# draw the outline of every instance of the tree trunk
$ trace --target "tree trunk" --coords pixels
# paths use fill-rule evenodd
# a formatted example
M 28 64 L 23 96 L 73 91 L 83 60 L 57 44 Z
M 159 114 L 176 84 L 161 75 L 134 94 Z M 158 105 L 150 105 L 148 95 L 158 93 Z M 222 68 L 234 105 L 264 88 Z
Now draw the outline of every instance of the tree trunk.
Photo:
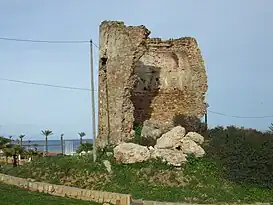
M 22 148 L 22 137 L 20 140 L 20 145 Z
M 46 147 L 46 156 L 48 153 L 48 140 L 47 135 L 45 139 Z
M 17 165 L 17 156 L 15 155 L 13 155 L 13 167 L 16 167 Z
M 80 144 L 82 144 L 82 137 L 80 135 Z

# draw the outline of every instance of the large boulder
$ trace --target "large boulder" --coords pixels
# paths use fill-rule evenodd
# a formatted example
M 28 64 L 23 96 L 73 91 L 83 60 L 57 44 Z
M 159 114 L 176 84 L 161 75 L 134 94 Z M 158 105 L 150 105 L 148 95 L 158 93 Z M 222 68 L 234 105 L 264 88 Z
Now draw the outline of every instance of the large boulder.
M 187 161 L 186 158 L 187 155 L 182 152 L 177 150 L 165 149 L 152 149 L 150 150 L 151 154 L 151 158 L 155 158 L 153 159 L 160 158 L 164 160 L 162 161 L 167 161 L 169 165 L 170 164 L 174 166 L 180 166 Z
M 188 155 L 188 154 L 192 154 L 196 157 L 202 157 L 206 154 L 205 153 L 204 149 L 191 139 L 183 138 L 180 142 L 175 145 L 175 149 L 180 151 Z
M 150 159 L 150 153 L 147 147 L 132 143 L 122 143 L 120 144 L 114 148 L 114 156 L 117 161 L 125 164 L 129 164 L 146 161 Z
M 181 141 L 184 136 L 185 136 L 186 132 L 185 128 L 184 128 L 180 126 L 176 126 L 168 132 L 164 134 L 158 139 L 157 140 L 155 147 L 157 149 L 165 149 L 172 148 L 180 141 Z
M 159 125 L 153 121 L 149 120 L 145 120 L 147 121 L 144 121 L 143 126 L 141 133 L 141 137 L 148 138 L 156 139 L 160 137 L 163 133 L 163 131 L 161 130 Z
M 202 145 L 204 142 L 204 137 L 201 135 L 195 132 L 188 132 L 185 137 L 184 139 L 189 139 L 195 142 L 200 145 Z

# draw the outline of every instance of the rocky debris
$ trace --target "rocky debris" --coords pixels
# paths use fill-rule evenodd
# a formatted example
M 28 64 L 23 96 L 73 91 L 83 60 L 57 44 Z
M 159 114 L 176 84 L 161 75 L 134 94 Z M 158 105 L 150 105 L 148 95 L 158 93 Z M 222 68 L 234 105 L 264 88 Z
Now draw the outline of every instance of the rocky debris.
M 110 161 L 106 160 L 104 160 L 103 163 L 108 173 L 111 173 L 112 172 L 111 165 Z
M 195 142 L 193 140 L 184 138 L 185 139 L 182 139 L 177 145 L 176 143 L 175 149 L 180 150 L 184 153 L 187 154 L 192 154 L 196 157 L 202 157 L 206 154 L 205 153 L 204 149 Z
M 181 141 L 184 136 L 185 136 L 186 132 L 185 128 L 184 128 L 180 126 L 176 126 L 168 132 L 162 135 L 157 141 L 155 148 L 160 149 L 165 149 L 172 148 L 180 141 Z
M 142 146 L 137 144 L 131 143 L 122 143 L 114 148 L 114 156 L 117 161 L 124 163 L 133 163 L 146 161 L 152 159 L 160 158 L 164 161 L 171 165 L 178 167 L 187 162 L 186 155 L 192 154 L 196 157 L 204 157 L 205 153 L 204 149 L 200 145 L 204 143 L 204 137 L 199 134 L 194 132 L 190 132 L 186 134 L 186 129 L 180 126 L 176 126 L 169 131 L 165 133 L 161 131 L 163 133 L 161 137 L 158 138 L 155 146 Z M 161 130 L 151 123 L 146 122 L 145 125 L 147 128 L 145 132 L 150 138 L 153 133 L 153 137 L 157 137 L 159 132 L 155 134 L 154 130 Z
M 147 138 L 151 138 L 156 139 L 160 137 L 163 133 L 159 126 L 155 122 L 148 120 L 147 120 L 143 123 L 143 127 L 141 133 L 141 137 Z
M 189 139 L 195 142 L 200 145 L 202 145 L 204 142 L 204 137 L 201 135 L 195 132 L 188 132 L 185 137 L 187 139 Z
M 155 150 L 151 150 L 151 158 L 155 158 L 154 159 L 158 158 L 162 158 L 163 160 L 168 162 L 168 164 L 170 164 L 174 166 L 180 166 L 187 161 L 186 157 L 187 155 L 182 152 L 177 150 L 167 149 L 153 149 Z
M 129 164 L 134 163 L 146 161 L 150 159 L 150 153 L 148 148 L 147 147 L 132 143 L 122 143 L 120 144 L 114 148 L 114 156 L 117 161 L 125 164 Z

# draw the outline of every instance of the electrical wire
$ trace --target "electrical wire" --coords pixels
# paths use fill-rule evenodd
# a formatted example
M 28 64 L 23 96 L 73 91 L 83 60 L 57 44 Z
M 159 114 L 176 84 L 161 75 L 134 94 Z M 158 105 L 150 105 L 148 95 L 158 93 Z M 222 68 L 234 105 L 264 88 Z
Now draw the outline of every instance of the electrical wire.
M 48 87 L 59 88 L 75 90 L 87 91 L 91 91 L 91 89 L 85 88 L 75 87 L 69 86 L 65 86 L 49 84 L 39 83 L 27 81 L 17 80 L 2 78 L 0 78 L 0 81 L 4 81 L 18 83 L 26 84 L 31 85 L 45 86 Z M 219 115 L 227 117 L 238 118 L 258 119 L 265 118 L 273 118 L 273 115 L 261 116 L 246 116 L 230 115 L 223 113 L 210 110 L 207 110 L 208 112 Z M 95 90 L 93 91 L 97 91 L 99 90 Z M 164 94 L 163 92 L 162 94 Z
M 95 47 L 99 49 L 99 45 L 98 47 L 93 41 L 81 40 L 66 40 L 68 41 L 62 40 L 38 40 L 28 39 L 12 38 L 0 37 L 0 40 L 13 41 L 21 42 L 38 43 L 47 43 L 64 44 L 68 44 L 87 43 L 92 43 Z M 0 78 L 0 81 L 5 81 L 19 83 L 27 84 L 32 85 L 44 86 L 57 88 L 61 88 L 75 90 L 87 91 L 91 91 L 91 89 L 86 88 L 74 87 L 68 86 L 64 86 L 49 84 L 38 83 L 25 81 L 8 79 L 4 78 Z M 273 115 L 261 116 L 244 116 L 230 115 L 223 113 L 210 110 L 206 110 L 209 112 L 213 114 L 221 115 L 222 116 L 236 118 L 255 119 L 268 118 L 272 118 L 273 116 Z M 149 73 L 153 73 L 151 72 L 146 72 Z M 97 91 L 99 90 L 95 90 L 93 91 Z
M 86 88 L 74 87 L 68 86 L 64 86 L 49 84 L 39 83 L 27 81 L 17 80 L 2 78 L 0 78 L 0 81 L 3 81 L 12 82 L 26 84 L 33 85 L 44 86 L 48 87 L 61 88 L 75 90 L 87 91 L 91 91 L 91 89 Z M 96 91 L 98 90 L 93 90 Z
M 91 41 L 81 40 L 66 40 L 68 41 L 60 40 L 38 40 L 28 39 L 24 39 L 12 38 L 0 37 L 0 40 L 13 41 L 22 42 L 39 43 L 51 43 L 62 44 L 83 43 L 87 43 Z
M 240 118 L 255 119 L 268 118 L 272 118 L 273 116 L 273 115 L 261 116 L 241 116 L 233 115 L 229 115 L 222 113 L 209 110 L 207 110 L 208 112 L 219 115 L 229 117 L 236 118 Z
M 95 42 L 88 40 L 90 41 L 86 40 L 40 40 L 26 39 L 12 38 L 0 37 L 0 40 L 11 41 L 21 42 L 38 43 L 44 43 L 61 44 L 76 44 L 87 43 L 91 43 L 96 47 L 99 49 L 99 46 L 94 43 Z

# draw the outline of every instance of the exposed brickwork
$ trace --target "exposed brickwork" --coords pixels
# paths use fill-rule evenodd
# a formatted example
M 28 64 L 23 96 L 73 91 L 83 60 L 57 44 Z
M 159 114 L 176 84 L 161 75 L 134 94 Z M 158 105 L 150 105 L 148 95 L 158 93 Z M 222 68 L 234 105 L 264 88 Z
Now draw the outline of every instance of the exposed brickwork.
M 207 77 L 202 56 L 195 39 L 189 37 L 167 40 L 162 40 L 158 38 L 148 38 L 150 31 L 143 26 L 127 27 L 121 22 L 110 22 L 106 21 L 101 24 L 100 29 L 100 58 L 99 83 L 99 94 L 100 100 L 99 107 L 99 128 L 98 145 L 103 146 L 108 143 L 109 138 L 111 143 L 117 144 L 123 141 L 128 141 L 133 135 L 133 123 L 141 123 L 145 120 L 152 119 L 160 123 L 173 123 L 174 116 L 181 115 L 195 116 L 201 118 L 205 113 L 205 108 L 204 97 L 207 90 Z

